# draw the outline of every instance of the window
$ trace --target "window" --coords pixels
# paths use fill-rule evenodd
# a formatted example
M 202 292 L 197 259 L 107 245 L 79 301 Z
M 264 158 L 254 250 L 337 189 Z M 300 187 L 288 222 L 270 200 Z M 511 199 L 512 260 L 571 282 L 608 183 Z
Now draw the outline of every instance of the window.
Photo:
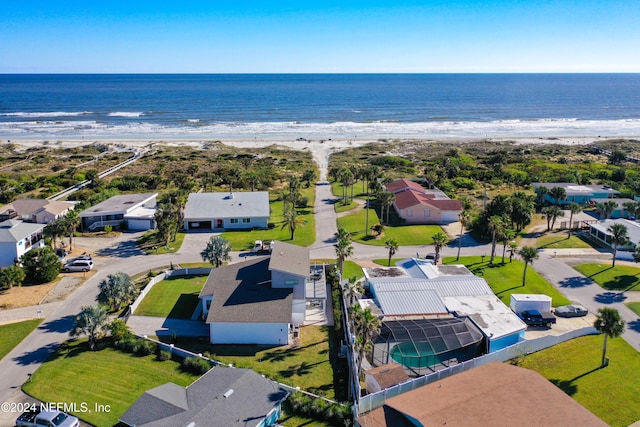
M 424 214 L 425 217 L 430 217 L 430 211 L 429 209 L 425 209 Z
M 245 224 L 250 223 L 251 221 L 251 219 L 249 218 L 242 218 L 242 223 Z
M 238 218 L 231 218 L 230 221 L 231 224 L 238 224 L 239 222 Z
M 285 280 L 284 283 L 286 285 L 294 286 L 298 284 L 298 280 Z
M 408 217 L 412 217 L 413 215 L 413 211 L 411 210 L 407 210 L 406 212 L 406 216 Z

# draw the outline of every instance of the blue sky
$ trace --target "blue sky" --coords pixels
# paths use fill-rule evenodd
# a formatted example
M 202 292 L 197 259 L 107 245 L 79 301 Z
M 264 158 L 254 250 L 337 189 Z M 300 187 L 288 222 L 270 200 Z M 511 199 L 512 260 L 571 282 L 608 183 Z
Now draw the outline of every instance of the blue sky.
M 640 0 L 621 0 L 416 1 L 406 0 L 332 1 L 267 1 L 238 0 L 226 1 L 100 1 L 82 0 L 17 1 L 3 0 L 0 6 L 0 73 L 256 73 L 459 72 L 640 72 Z

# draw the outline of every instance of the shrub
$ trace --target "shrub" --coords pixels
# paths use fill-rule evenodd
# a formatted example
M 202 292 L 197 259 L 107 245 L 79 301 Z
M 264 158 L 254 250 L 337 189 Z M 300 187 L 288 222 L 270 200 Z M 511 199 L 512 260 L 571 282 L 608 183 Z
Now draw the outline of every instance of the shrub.
M 210 363 L 206 360 L 198 357 L 188 357 L 183 360 L 181 365 L 184 370 L 197 374 L 201 375 L 207 372 L 211 367 Z
M 304 416 L 310 417 L 317 420 L 322 420 L 332 425 L 350 425 L 345 423 L 351 422 L 351 412 L 349 406 L 341 404 L 329 402 L 323 399 L 315 398 L 299 392 L 294 392 L 289 397 L 286 402 L 289 406 L 292 412 Z
M 136 355 L 144 356 L 152 354 L 156 351 L 156 344 L 150 341 L 143 339 L 138 339 L 137 347 L 135 350 Z
M 163 350 L 159 350 L 157 353 L 157 360 L 162 361 L 166 361 L 171 359 L 171 352 L 169 351 Z

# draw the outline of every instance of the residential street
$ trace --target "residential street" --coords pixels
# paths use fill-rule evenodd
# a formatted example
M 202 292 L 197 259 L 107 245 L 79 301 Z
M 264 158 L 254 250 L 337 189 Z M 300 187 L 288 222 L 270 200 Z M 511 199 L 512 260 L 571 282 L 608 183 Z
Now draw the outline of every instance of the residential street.
M 42 308 L 43 323 L 0 362 L 0 402 L 18 402 L 28 399 L 19 388 L 60 343 L 68 339 L 73 317 L 79 312 L 81 306 L 94 303 L 98 292 L 98 285 L 109 273 L 122 272 L 132 275 L 172 263 L 201 262 L 200 253 L 211 234 L 197 233 L 187 235 L 181 249 L 176 254 L 162 255 L 143 255 L 133 243 L 136 234 L 123 234 L 121 239 L 114 241 L 76 239 L 76 245 L 98 245 L 87 249 L 96 252 L 94 260 L 97 272 L 63 302 L 50 304 Z M 606 291 L 577 272 L 564 262 L 571 259 L 571 248 L 550 253 L 543 251 L 532 267 L 558 288 L 570 299 L 583 305 L 593 312 L 603 306 L 611 306 L 618 310 L 628 324 L 623 338 L 640 351 L 640 319 L 624 305 L 625 295 Z M 317 185 L 316 190 L 316 203 L 315 207 L 317 240 L 311 247 L 311 258 L 332 258 L 336 256 L 333 245 L 336 231 L 336 215 L 333 207 L 334 199 L 329 185 Z M 354 243 L 354 254 L 351 260 L 358 261 L 388 257 L 386 248 Z M 0 311 L 0 321 L 35 317 L 38 307 Z M 490 255 L 490 245 L 479 245 L 466 235 L 461 255 Z M 400 247 L 395 257 L 409 257 L 434 251 L 432 245 Z M 0 425 L 10 425 L 19 414 L 0 413 Z M 443 248 L 444 256 L 456 256 L 457 246 Z M 450 234 L 459 233 L 458 225 L 447 228 Z M 240 253 L 232 253 L 233 262 L 240 260 Z M 602 259 L 610 263 L 610 254 L 602 253 Z M 102 249 L 98 249 L 100 244 L 107 245 Z M 594 249 L 592 255 L 599 256 Z

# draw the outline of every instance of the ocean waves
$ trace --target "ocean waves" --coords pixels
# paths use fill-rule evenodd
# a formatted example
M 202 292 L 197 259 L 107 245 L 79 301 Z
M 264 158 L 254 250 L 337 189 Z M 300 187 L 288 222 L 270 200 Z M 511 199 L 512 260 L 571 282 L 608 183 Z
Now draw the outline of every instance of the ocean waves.
M 302 137 L 309 139 L 335 138 L 339 139 L 424 138 L 476 138 L 604 136 L 608 137 L 627 136 L 640 136 L 640 119 L 604 120 L 582 120 L 574 118 L 554 118 L 533 120 L 454 121 L 402 122 L 381 121 L 377 122 L 345 122 L 322 123 L 280 122 L 233 122 L 211 123 L 195 119 L 184 120 L 173 123 L 163 123 L 141 120 L 104 121 L 94 120 L 24 120 L 0 121 L 0 139 L 20 138 L 26 139 L 53 138 L 142 138 L 154 139 L 169 138 L 230 139 L 247 138 L 295 139 Z M 142 114 L 124 116 L 119 112 L 117 118 L 143 118 Z M 73 113 L 79 115 L 86 115 L 91 113 Z M 17 116 L 27 118 L 31 116 Z

